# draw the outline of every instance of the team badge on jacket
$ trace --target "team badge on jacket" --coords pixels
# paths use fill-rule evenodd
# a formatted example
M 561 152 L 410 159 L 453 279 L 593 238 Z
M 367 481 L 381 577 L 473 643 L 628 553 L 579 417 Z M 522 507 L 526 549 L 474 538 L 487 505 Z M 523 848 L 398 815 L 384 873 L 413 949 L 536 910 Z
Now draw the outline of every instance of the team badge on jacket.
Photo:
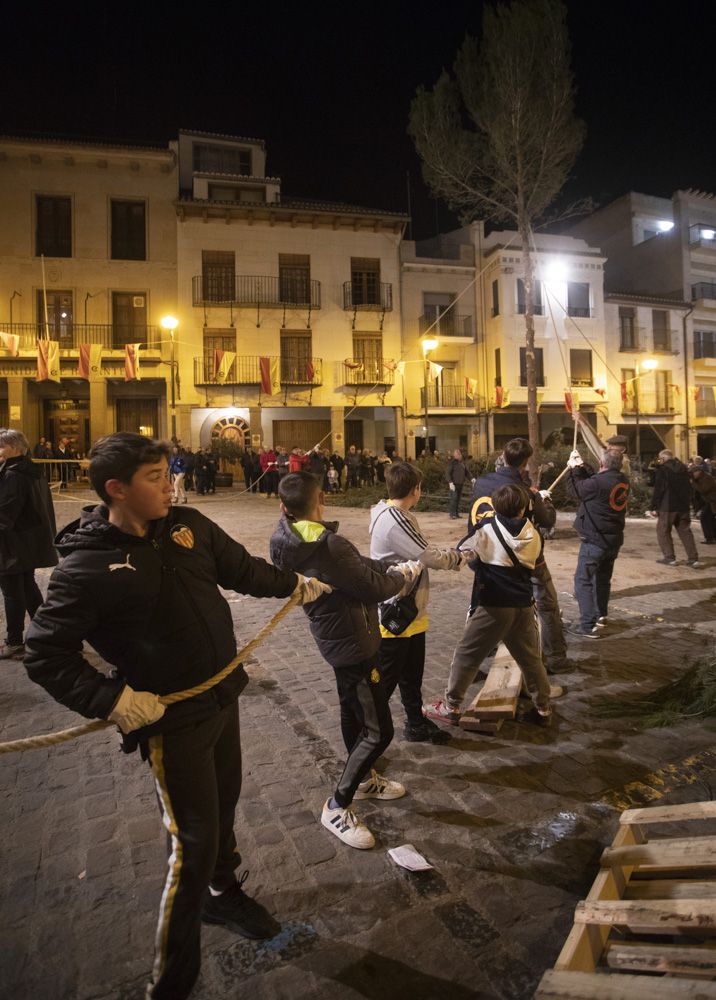
M 381 679 L 379 671 L 375 668 L 372 668 L 370 676 L 370 681 L 374 684 L 379 684 Z
M 171 529 L 170 536 L 175 543 L 185 548 L 190 549 L 194 548 L 194 534 L 188 526 L 181 524 L 177 524 Z

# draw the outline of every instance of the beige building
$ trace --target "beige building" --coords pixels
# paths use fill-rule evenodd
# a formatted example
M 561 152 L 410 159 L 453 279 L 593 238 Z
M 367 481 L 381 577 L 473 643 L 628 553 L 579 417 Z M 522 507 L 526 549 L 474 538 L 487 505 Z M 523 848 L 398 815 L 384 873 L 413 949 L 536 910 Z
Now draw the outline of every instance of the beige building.
M 0 232 L 0 331 L 19 337 L 19 356 L 6 349 L 0 352 L 0 423 L 22 427 L 33 442 L 42 434 L 56 442 L 62 435 L 72 438 L 82 453 L 97 436 L 115 429 L 145 429 L 147 433 L 166 433 L 167 346 L 162 343 L 159 318 L 176 307 L 176 224 L 173 203 L 176 192 L 176 154 L 170 149 L 4 138 L 0 139 L 0 212 L 4 223 Z M 60 345 L 60 381 L 36 381 L 37 338 L 48 335 Z M 79 344 L 102 344 L 101 367 L 87 380 L 78 378 Z M 141 381 L 124 382 L 124 344 L 141 342 Z
M 716 243 L 716 196 L 700 191 L 676 191 L 671 199 L 630 192 L 577 223 L 570 230 L 600 247 L 607 258 L 606 285 L 610 292 L 629 293 L 649 308 L 649 300 L 656 297 L 664 310 L 668 301 L 674 302 L 665 321 L 671 335 L 669 352 L 656 352 L 647 334 L 639 343 L 642 358 L 653 356 L 665 370 L 681 370 L 682 382 L 675 376 L 673 381 L 679 388 L 679 399 L 672 399 L 675 432 L 668 438 L 682 457 L 696 453 L 716 458 Z M 657 342 L 664 343 L 662 328 L 655 332 Z M 642 331 L 648 334 L 649 322 L 640 321 Z M 647 391 L 657 391 L 657 386 L 646 386 Z

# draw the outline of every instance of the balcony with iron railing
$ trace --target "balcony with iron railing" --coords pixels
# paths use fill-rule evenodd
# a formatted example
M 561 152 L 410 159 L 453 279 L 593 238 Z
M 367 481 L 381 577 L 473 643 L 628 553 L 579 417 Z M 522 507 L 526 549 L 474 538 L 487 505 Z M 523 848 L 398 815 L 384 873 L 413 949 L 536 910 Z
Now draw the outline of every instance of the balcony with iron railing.
M 391 283 L 345 281 L 343 285 L 343 310 L 354 310 L 391 311 L 393 307 Z
M 711 386 L 705 387 L 706 393 L 706 398 L 699 399 L 695 403 L 695 417 L 700 420 L 708 420 L 713 421 L 716 417 L 716 401 L 713 397 L 713 391 Z M 702 387 L 702 394 L 704 394 L 704 390 Z
M 395 362 L 389 359 L 377 358 L 368 359 L 362 358 L 347 358 L 344 362 L 340 363 L 337 375 L 337 384 L 356 386 L 369 386 L 373 385 L 388 386 L 394 385 L 395 377 Z
M 228 386 L 259 385 L 261 381 L 260 356 L 237 356 L 228 371 L 224 382 L 217 379 L 217 369 L 214 358 L 200 357 L 194 359 L 194 385 L 200 387 L 224 385 Z M 280 361 L 280 381 L 283 386 L 320 386 L 323 382 L 322 358 L 294 358 L 290 356 L 281 356 L 280 358 L 270 357 L 269 362 Z
M 680 398 L 671 390 L 663 393 L 646 390 L 640 390 L 638 394 L 638 411 L 640 415 L 669 415 L 681 412 Z M 622 415 L 635 415 L 637 411 L 637 398 L 635 394 L 630 393 L 626 400 L 622 400 Z
M 428 331 L 436 337 L 474 339 L 474 331 L 473 316 L 457 314 L 450 310 L 437 317 L 428 313 L 419 317 L 419 332 L 421 336 Z
M 700 223 L 689 226 L 689 245 L 693 247 L 696 246 L 706 249 L 716 250 L 716 225 L 708 223 Z
M 158 327 L 148 325 L 88 324 L 63 323 L 61 327 L 49 324 L 49 339 L 58 341 L 60 350 L 78 350 L 80 344 L 98 344 L 108 350 L 123 350 L 126 343 L 140 343 L 145 349 L 159 350 L 162 332 Z M 0 322 L 0 331 L 19 336 L 19 350 L 36 350 L 37 340 L 47 338 L 48 329 L 41 323 L 20 323 L 4 324 Z
M 228 275 L 197 275 L 192 278 L 192 301 L 194 306 L 216 306 L 280 308 L 288 307 L 316 309 L 321 308 L 321 281 L 305 278 L 244 275 Z
M 712 282 L 699 282 L 692 285 L 692 299 L 696 301 L 701 300 L 716 300 L 716 283 Z M 713 248 L 716 249 L 716 240 Z
M 427 401 L 428 409 L 484 409 L 484 400 L 478 396 L 473 397 L 468 395 L 464 387 L 454 386 L 428 385 L 427 390 Z M 420 388 L 420 408 L 425 409 L 425 387 Z

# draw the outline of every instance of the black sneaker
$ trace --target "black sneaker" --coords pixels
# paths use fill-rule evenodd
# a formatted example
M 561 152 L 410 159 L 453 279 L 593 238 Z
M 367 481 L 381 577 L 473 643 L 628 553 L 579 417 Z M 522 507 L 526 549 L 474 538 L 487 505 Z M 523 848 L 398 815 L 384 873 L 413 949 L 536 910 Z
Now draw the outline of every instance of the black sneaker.
M 573 671 L 576 669 L 576 664 L 566 659 L 561 661 L 551 663 L 544 666 L 548 675 L 554 675 L 561 674 Z
M 24 660 L 25 649 L 24 644 L 13 645 L 5 644 L 0 647 L 0 659 L 17 660 Z
M 596 626 L 584 628 L 578 623 L 567 624 L 565 626 L 566 631 L 571 634 L 583 638 L 589 638 L 596 639 L 601 637 L 600 629 Z
M 236 933 L 253 940 L 270 939 L 280 932 L 281 926 L 268 912 L 263 906 L 244 893 L 242 886 L 249 873 L 245 871 L 240 880 L 216 897 L 207 891 L 202 908 L 201 920 L 206 923 L 225 926 Z
M 429 742 L 435 744 L 443 744 L 449 742 L 450 738 L 450 734 L 447 730 L 442 729 L 430 720 L 426 718 L 420 724 L 414 725 L 406 725 L 403 733 L 405 741 L 414 742 Z
M 671 566 L 677 566 L 679 562 L 675 559 L 664 558 L 658 559 L 655 561 L 659 564 Z

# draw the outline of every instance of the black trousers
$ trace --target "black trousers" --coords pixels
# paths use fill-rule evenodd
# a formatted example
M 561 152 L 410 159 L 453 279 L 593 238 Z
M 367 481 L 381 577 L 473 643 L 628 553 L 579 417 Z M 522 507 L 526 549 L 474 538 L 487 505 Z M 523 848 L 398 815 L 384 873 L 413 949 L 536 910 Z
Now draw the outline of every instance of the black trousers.
M 234 817 L 241 787 L 241 755 L 238 704 L 234 702 L 209 719 L 187 728 L 149 738 L 148 751 L 164 825 L 168 831 L 169 849 L 168 872 L 161 903 L 155 945 L 152 997 L 162 1000 L 184 1000 L 190 993 L 200 970 L 200 934 L 202 901 L 209 885 L 220 891 L 231 887 L 235 879 L 234 870 L 240 863 L 234 832 Z
M 34 569 L 29 571 L 12 574 L 0 574 L 0 589 L 3 595 L 7 627 L 7 644 L 11 646 L 18 646 L 23 643 L 25 614 L 32 618 L 43 601 L 42 595 L 34 577 Z
M 705 542 L 712 542 L 716 541 L 716 517 L 709 504 L 708 504 L 700 510 L 700 520 Z
M 389 700 L 397 685 L 401 699 L 409 726 L 419 726 L 423 722 L 422 703 L 422 683 L 424 671 L 426 632 L 421 633 L 405 638 L 382 639 L 379 655 L 379 661 L 382 684 Z
M 394 732 L 391 714 L 385 689 L 381 682 L 380 672 L 373 661 L 350 667 L 334 668 L 340 705 L 340 716 L 342 735 L 349 755 L 333 796 L 342 808 L 350 805 L 358 785 L 366 776 L 375 762 L 392 741 Z

